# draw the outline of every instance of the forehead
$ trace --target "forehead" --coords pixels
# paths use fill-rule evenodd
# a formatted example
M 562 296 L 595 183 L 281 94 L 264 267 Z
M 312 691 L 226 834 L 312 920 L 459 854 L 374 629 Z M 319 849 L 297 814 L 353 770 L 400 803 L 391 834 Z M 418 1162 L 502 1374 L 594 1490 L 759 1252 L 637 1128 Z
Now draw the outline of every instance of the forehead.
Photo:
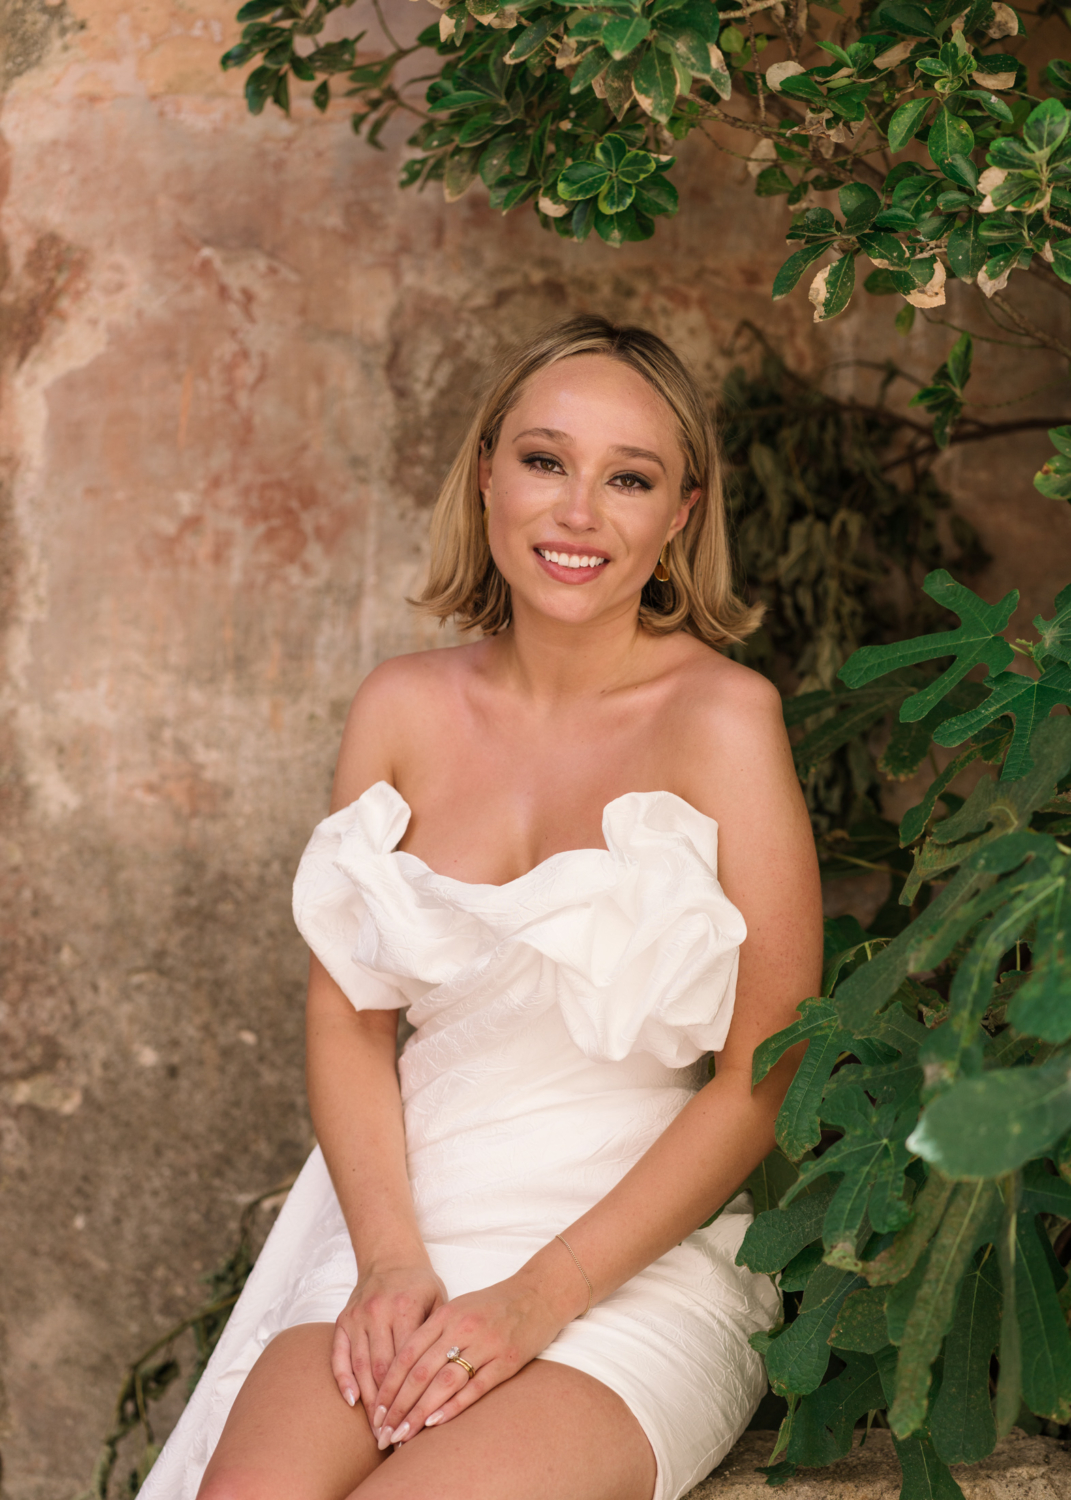
M 560 429 L 576 440 L 604 437 L 611 441 L 637 441 L 637 430 L 671 450 L 682 448 L 679 422 L 666 400 L 644 377 L 626 363 L 603 354 L 582 354 L 561 359 L 531 376 L 521 388 L 504 425 L 514 428 L 535 425 Z

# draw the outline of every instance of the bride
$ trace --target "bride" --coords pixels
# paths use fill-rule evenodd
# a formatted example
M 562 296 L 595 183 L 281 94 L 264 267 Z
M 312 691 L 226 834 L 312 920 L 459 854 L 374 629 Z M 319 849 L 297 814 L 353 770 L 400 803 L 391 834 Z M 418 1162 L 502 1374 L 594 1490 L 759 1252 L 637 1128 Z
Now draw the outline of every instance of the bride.
M 471 644 L 389 660 L 368 676 L 353 702 L 339 756 L 331 815 L 315 830 L 295 880 L 295 918 L 313 953 L 308 999 L 308 1088 L 318 1144 L 290 1196 L 191 1402 L 141 1492 L 147 1500 L 676 1500 L 710 1472 L 746 1425 L 766 1385 L 748 1338 L 779 1315 L 772 1283 L 734 1264 L 751 1209 L 739 1186 L 774 1145 L 773 1121 L 800 1055 L 796 1048 L 752 1090 L 751 1054 L 820 984 L 821 930 L 817 862 L 774 688 L 719 650 L 755 628 L 758 613 L 734 597 L 715 440 L 700 389 L 675 354 L 651 332 L 578 316 L 517 349 L 495 377 L 437 503 L 425 608 L 482 633 Z M 416 1028 L 395 1065 L 398 1012 Z

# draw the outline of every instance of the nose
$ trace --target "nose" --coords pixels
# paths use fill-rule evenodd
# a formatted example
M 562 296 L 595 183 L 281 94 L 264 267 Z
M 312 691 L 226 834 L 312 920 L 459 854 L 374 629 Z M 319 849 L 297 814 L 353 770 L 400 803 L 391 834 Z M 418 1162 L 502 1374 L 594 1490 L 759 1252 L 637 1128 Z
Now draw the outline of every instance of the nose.
M 601 522 L 598 505 L 599 483 L 595 477 L 587 478 L 581 473 L 573 473 L 559 492 L 553 511 L 554 520 L 566 530 L 577 532 L 596 530 Z

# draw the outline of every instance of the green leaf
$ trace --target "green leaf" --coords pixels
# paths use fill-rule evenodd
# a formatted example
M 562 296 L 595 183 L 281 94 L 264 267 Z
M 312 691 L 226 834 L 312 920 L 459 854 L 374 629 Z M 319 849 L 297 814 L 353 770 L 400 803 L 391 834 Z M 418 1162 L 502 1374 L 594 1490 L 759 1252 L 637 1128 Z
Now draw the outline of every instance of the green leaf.
M 964 1500 L 963 1492 L 946 1465 L 937 1455 L 929 1438 L 917 1433 L 903 1440 L 893 1433 L 893 1443 L 903 1476 L 900 1500 Z
M 995 1221 L 999 1222 L 1000 1196 L 991 1181 L 956 1185 L 926 1261 L 912 1275 L 918 1282 L 904 1320 L 896 1371 L 896 1398 L 888 1416 L 893 1433 L 902 1440 L 918 1430 L 926 1419 L 933 1361 L 937 1356 L 955 1310 L 957 1290 L 966 1273 L 977 1246 L 994 1233 Z M 894 1332 L 894 1305 L 907 1281 L 892 1289 L 887 1303 L 890 1333 Z
M 1071 706 L 1071 666 L 1062 661 L 1047 669 L 1037 680 L 1015 672 L 1001 672 L 989 679 L 990 694 L 978 707 L 945 722 L 935 733 L 935 742 L 944 746 L 955 746 L 1005 713 L 1015 718 L 1015 733 L 1002 772 L 1003 780 L 1017 780 L 1033 768 L 1031 741 L 1035 730 L 1059 704 Z
M 637 206 L 647 213 L 653 215 L 675 215 L 679 207 L 679 199 L 676 187 L 662 173 L 645 178 L 638 186 L 636 200 Z
M 967 856 L 955 876 L 918 916 L 866 964 L 861 966 L 839 985 L 833 1002 L 842 1025 L 853 1033 L 865 1034 L 876 1013 L 894 996 L 909 973 L 919 973 L 937 966 L 983 914 L 975 902 L 991 902 L 990 888 L 997 876 L 1019 868 L 1039 850 L 1051 846 L 1027 831 L 998 838 Z
M 463 195 L 476 179 L 481 153 L 479 145 L 466 149 L 454 149 L 447 162 L 444 177 L 444 195 L 447 202 L 454 202 Z
M 793 1416 L 785 1458 L 791 1463 L 825 1467 L 850 1452 L 855 1422 L 867 1412 L 882 1407 L 884 1403 L 881 1378 L 873 1356 L 849 1354 L 845 1369 L 832 1380 L 802 1398 Z M 861 1294 L 853 1293 L 849 1303 Z
M 889 741 L 878 763 L 883 776 L 893 780 L 906 780 L 914 775 L 929 753 L 933 733 L 941 723 L 967 708 L 974 707 L 986 694 L 982 684 L 963 682 L 921 720 L 910 722 L 897 721 L 893 726 Z M 901 843 L 913 841 L 901 835 Z
M 254 70 L 247 79 L 245 85 L 245 95 L 248 111 L 255 115 L 260 114 L 268 100 L 272 98 L 281 76 L 277 70 L 262 66 Z
M 1042 1160 L 1036 1160 L 1027 1164 L 1023 1171 L 1021 1180 L 1020 1211 L 1031 1214 L 1046 1213 L 1071 1220 L 1071 1186 L 1061 1177 L 1049 1171 Z
M 1032 1068 L 999 1069 L 976 1078 L 961 1078 L 929 1104 L 907 1144 L 946 1176 L 961 1179 L 993 1177 L 1012 1171 L 1051 1148 L 1071 1126 L 1071 1066 L 1067 1059 L 1056 1059 Z
M 795 251 L 781 267 L 774 280 L 772 292 L 772 300 L 776 301 L 787 295 L 793 290 L 808 267 L 823 255 L 827 249 L 827 242 L 821 242 L 814 244 L 806 245 Z
M 543 47 L 547 39 L 561 28 L 563 19 L 558 11 L 527 26 L 505 55 L 504 61 L 511 65 L 524 61 Z
M 647 36 L 651 29 L 649 21 L 644 17 L 638 16 L 622 17 L 610 21 L 602 28 L 602 41 L 606 50 L 614 60 L 620 60 L 632 53 Z
M 619 122 L 634 102 L 633 80 L 638 60 L 635 54 L 618 62 L 612 62 L 603 76 L 606 93 L 606 102 Z
M 828 102 L 825 94 L 811 75 L 806 73 L 791 75 L 781 80 L 780 92 L 808 103 L 825 106 Z M 724 47 L 729 50 L 726 42 Z
M 619 176 L 626 182 L 636 184 L 655 174 L 658 163 L 655 157 L 646 151 L 630 150 L 617 168 Z
M 844 222 L 845 233 L 850 234 L 857 233 L 871 224 L 881 208 L 881 198 L 872 188 L 864 184 L 852 182 L 839 189 L 838 199 Z
M 1057 596 L 1055 602 L 1056 611 L 1052 620 L 1047 622 L 1041 615 L 1035 617 L 1033 623 L 1040 637 L 1036 655 L 1042 658 L 1053 657 L 1066 662 L 1071 662 L 1071 585 L 1067 585 Z M 1048 430 L 1048 437 L 1060 451 L 1071 457 L 1071 425 Z
M 753 1059 L 753 1084 L 757 1085 L 784 1053 L 798 1042 L 807 1039 L 809 1044 L 786 1095 L 775 1124 L 775 1135 L 779 1146 L 789 1159 L 798 1160 L 819 1141 L 821 1134 L 818 1115 L 825 1083 L 840 1053 L 847 1049 L 850 1039 L 840 1028 L 832 1003 L 825 999 L 806 999 L 799 1004 L 801 1019 L 771 1036 L 756 1049 Z
M 1035 107 L 1023 125 L 1023 137 L 1028 146 L 1037 153 L 1047 156 L 1058 146 L 1067 134 L 1071 119 L 1071 115 L 1063 104 L 1055 99 L 1049 99 Z
M 886 1292 L 885 1288 L 864 1288 L 851 1294 L 844 1302 L 828 1341 L 837 1350 L 873 1354 L 885 1347 L 889 1340 L 885 1312 Z
M 1066 283 L 1071 283 L 1071 237 L 1057 241 L 1053 241 L 1049 243 L 1053 254 L 1052 269 L 1057 276 Z M 1057 498 L 1067 498 L 1065 495 Z
M 895 110 L 889 122 L 887 134 L 890 152 L 899 152 L 914 137 L 921 126 L 925 114 L 931 102 L 929 96 L 904 103 Z
M 652 46 L 647 51 L 633 75 L 632 84 L 637 102 L 646 113 L 661 123 L 665 124 L 673 110 L 679 91 L 679 80 L 676 65 L 669 54 Z
M 815 316 L 817 321 L 828 321 L 844 310 L 850 300 L 855 285 L 855 256 L 850 251 L 836 260 L 816 277 L 816 283 L 824 276 L 823 296 L 815 302 L 816 310 Z
M 998 1342 L 1002 1296 L 997 1256 L 988 1248 L 978 1253 L 974 1266 L 966 1275 L 958 1293 L 952 1323 L 945 1341 L 941 1386 L 930 1413 L 929 1428 L 936 1454 L 946 1464 L 977 1463 L 990 1454 L 996 1443 L 996 1430 L 989 1392 L 990 1358 Z
M 914 1215 L 907 1227 L 898 1233 L 892 1245 L 867 1262 L 860 1263 L 860 1269 L 871 1286 L 896 1284 L 911 1274 L 940 1224 L 951 1199 L 955 1184 L 933 1171 L 912 1206 Z
M 837 675 L 852 689 L 901 667 L 954 654 L 956 660 L 931 685 L 906 700 L 899 711 L 902 721 L 921 720 L 942 697 L 975 667 L 983 663 L 996 673 L 1011 662 L 1014 652 L 1001 635 L 1019 599 L 1018 591 L 1011 591 L 998 604 L 990 606 L 963 585 L 956 582 L 943 568 L 928 574 L 922 588 L 932 599 L 958 614 L 962 622 L 958 629 L 887 645 L 861 647 L 852 655 Z
M 923 849 L 917 853 L 914 868 L 903 893 L 910 902 L 922 881 L 935 879 L 989 843 L 1028 828 L 1032 814 L 1055 795 L 1057 785 L 1071 763 L 1071 724 L 1064 717 L 1046 721 L 1037 728 L 1030 748 L 1036 760 L 1031 770 L 1018 779 L 980 779 L 963 805 L 955 813 L 937 825 Z M 984 753 L 984 746 L 979 746 L 979 754 Z
M 585 53 L 576 68 L 570 83 L 570 94 L 577 94 L 590 87 L 606 70 L 610 63 L 610 56 L 602 46 L 595 46 Z
M 860 1089 L 847 1088 L 836 1091 L 821 1107 L 821 1119 L 845 1131 L 841 1138 L 827 1147 L 820 1157 L 805 1164 L 796 1183 L 787 1191 L 784 1201 L 786 1208 L 811 1181 L 833 1172 L 844 1174 L 826 1214 L 823 1229 L 823 1242 L 827 1249 L 853 1245 L 866 1217 L 878 1232 L 896 1231 L 911 1217 L 904 1196 L 904 1172 L 911 1157 L 903 1142 L 917 1117 L 917 1101 L 911 1098 L 906 1112 L 898 1117 L 895 1105 L 871 1106 Z
M 744 1189 L 752 1194 L 755 1215 L 760 1215 L 777 1207 L 783 1194 L 798 1176 L 798 1170 L 776 1147 L 758 1166 L 744 1184 Z
M 632 203 L 637 192 L 634 185 L 626 182 L 616 175 L 612 175 L 605 184 L 598 194 L 598 209 L 604 214 L 617 214 L 628 208 Z
M 968 218 L 954 226 L 949 235 L 947 251 L 949 265 L 957 277 L 965 281 L 973 281 L 985 263 L 988 252 L 985 242 L 980 238 L 981 219 L 972 213 Z
M 768 1376 L 774 1389 L 780 1393 L 794 1392 L 803 1395 L 818 1389 L 827 1368 L 831 1352 L 827 1340 L 846 1297 L 862 1284 L 859 1277 L 821 1263 L 810 1276 L 796 1319 L 770 1341 L 765 1356 Z
M 593 162 L 574 162 L 563 171 L 557 182 L 557 192 L 564 201 L 572 201 L 596 196 L 610 179 L 610 173 L 608 169 Z
M 958 338 L 948 356 L 947 365 L 950 380 L 957 391 L 962 392 L 970 377 L 973 347 L 971 336 L 965 332 Z
M 736 1264 L 746 1266 L 753 1271 L 774 1274 L 785 1266 L 804 1248 L 821 1237 L 823 1217 L 835 1191 L 833 1184 L 823 1183 L 812 1192 L 805 1193 L 785 1209 L 774 1207 L 758 1214 L 747 1230 L 736 1258 Z M 793 1183 L 787 1182 L 785 1192 Z
M 1047 498 L 1062 500 L 1071 500 L 1071 463 L 1060 456 L 1045 464 L 1035 476 L 1033 482 L 1036 489 Z
M 1014 120 L 1014 115 L 1007 103 L 996 94 L 983 89 L 972 89 L 961 92 L 960 97 L 973 100 L 981 105 L 986 112 L 1005 123 L 1011 124 Z
M 968 157 L 974 148 L 974 135 L 969 125 L 959 116 L 952 114 L 947 106 L 942 106 L 930 127 L 927 139 L 927 148 L 932 160 L 941 168 L 952 158 L 958 155 Z
M 1071 1340 L 1054 1281 L 1047 1244 L 1043 1244 L 1034 1214 L 1021 1212 L 1017 1217 L 1015 1266 L 1016 1304 L 1021 1340 L 1023 1397 L 1031 1412 L 1051 1420 L 1065 1424 L 1071 1416 Z

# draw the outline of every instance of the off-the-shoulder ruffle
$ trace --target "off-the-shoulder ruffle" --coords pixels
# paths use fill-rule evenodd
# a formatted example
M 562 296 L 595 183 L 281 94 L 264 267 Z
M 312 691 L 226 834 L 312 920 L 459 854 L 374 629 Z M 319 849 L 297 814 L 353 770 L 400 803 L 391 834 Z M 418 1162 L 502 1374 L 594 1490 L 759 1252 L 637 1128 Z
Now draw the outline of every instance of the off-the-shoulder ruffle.
M 419 858 L 397 850 L 411 813 L 397 790 L 381 781 L 318 826 L 299 867 L 294 894 L 295 919 L 307 942 L 358 1008 L 397 1005 L 404 994 L 415 1025 L 444 1021 L 462 1001 L 469 1012 L 477 995 L 525 1010 L 557 1004 L 573 1042 L 592 1060 L 617 1061 L 635 1052 L 648 1052 L 669 1067 L 683 1067 L 723 1045 L 732 1014 L 740 945 L 747 934 L 743 919 L 717 881 L 717 823 L 669 792 L 629 793 L 607 804 L 602 821 L 606 848 L 564 851 L 503 886 L 469 884 L 434 872 Z

